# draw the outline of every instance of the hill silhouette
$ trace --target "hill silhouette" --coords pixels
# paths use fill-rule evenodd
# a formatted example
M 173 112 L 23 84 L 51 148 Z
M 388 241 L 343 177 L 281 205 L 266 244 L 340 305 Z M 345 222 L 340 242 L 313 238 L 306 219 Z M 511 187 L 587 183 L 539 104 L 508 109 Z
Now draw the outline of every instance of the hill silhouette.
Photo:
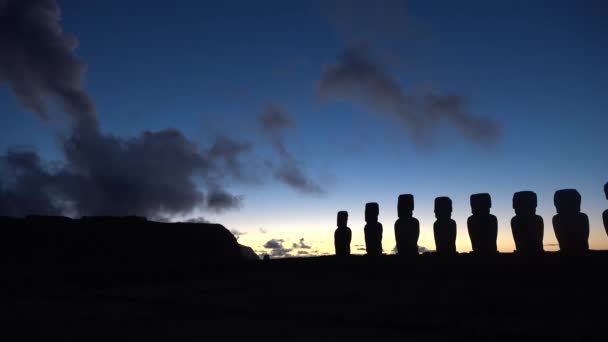
M 203 223 L 165 223 L 149 221 L 141 217 L 85 217 L 78 219 L 56 216 L 30 216 L 25 218 L 0 217 L 0 259 L 2 264 L 43 267 L 73 267 L 87 269 L 108 267 L 128 269 L 157 268 L 180 268 L 213 263 L 239 262 L 245 259 L 236 238 L 222 225 Z

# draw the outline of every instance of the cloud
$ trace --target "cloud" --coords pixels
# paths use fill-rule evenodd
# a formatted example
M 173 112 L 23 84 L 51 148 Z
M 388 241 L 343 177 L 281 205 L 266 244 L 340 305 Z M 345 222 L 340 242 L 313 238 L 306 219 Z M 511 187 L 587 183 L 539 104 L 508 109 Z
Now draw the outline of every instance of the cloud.
M 434 250 L 426 248 L 427 247 L 422 246 L 418 246 L 418 253 L 421 254 L 429 252 L 434 252 Z M 391 250 L 392 254 L 397 254 L 398 252 L 397 246 L 396 246 Z
M 283 245 L 284 241 L 283 239 L 272 239 L 268 241 L 263 245 L 263 248 L 268 249 L 266 250 L 270 249 L 270 254 L 268 254 L 272 257 L 284 257 L 291 256 L 290 253 L 292 249 L 285 248 Z
M 303 163 L 296 159 L 287 148 L 284 141 L 284 131 L 295 128 L 295 124 L 284 109 L 273 103 L 269 103 L 263 109 L 258 118 L 258 122 L 262 133 L 270 139 L 280 158 L 279 166 L 275 169 L 274 174 L 275 179 L 303 193 L 316 194 L 321 194 L 325 192 L 320 185 L 305 173 Z
M 246 235 L 248 234 L 246 232 L 242 232 L 237 230 L 230 230 L 230 231 L 235 237 L 237 241 L 238 241 L 241 236 Z
M 263 247 L 267 249 L 282 248 L 283 246 L 284 240 L 282 239 L 271 239 L 264 244 Z
M 63 32 L 60 22 L 60 10 L 55 0 L 2 0 L 0 4 L 0 62 L 0 84 L 6 82 L 19 102 L 44 120 L 49 120 L 49 99 L 58 100 L 74 122 L 80 127 L 95 130 L 98 124 L 93 101 L 83 89 L 83 83 L 86 66 L 84 62 L 74 56 L 73 51 L 79 44 L 75 38 Z
M 429 252 L 434 252 L 435 250 L 427 248 L 423 246 L 418 246 L 418 252 L 421 254 Z
M 168 129 L 154 132 L 146 131 L 133 138 L 124 138 L 100 132 L 95 107 L 91 98 L 82 87 L 86 64 L 73 55 L 77 39 L 64 34 L 60 21 L 60 10 L 55 0 L 5 0 L 0 3 L 0 83 L 7 83 L 19 102 L 45 120 L 49 118 L 49 100 L 60 102 L 70 119 L 70 132 L 59 139 L 64 160 L 53 166 L 46 163 L 33 151 L 8 151 L 1 157 L 0 214 L 18 216 L 34 214 L 97 215 L 138 215 L 156 218 L 189 213 L 196 209 L 207 209 L 219 211 L 241 207 L 241 197 L 231 194 L 225 189 L 227 182 L 245 179 L 248 170 L 240 161 L 241 157 L 251 149 L 251 145 L 222 136 L 216 138 L 208 149 L 202 150 L 178 130 Z
M 304 242 L 304 238 L 300 238 L 299 243 L 293 243 L 292 246 L 293 249 L 311 249 L 312 247 Z
M 24 151 L 9 151 L 4 155 L 0 156 L 0 215 L 12 215 L 15 213 L 37 213 L 41 215 L 56 215 L 60 213 L 60 204 L 52 205 L 53 201 L 51 194 L 54 190 L 49 186 L 53 184 L 54 176 L 45 170 L 42 162 L 36 153 Z
M 376 113 L 385 118 L 396 119 L 406 130 L 413 141 L 419 144 L 429 144 L 435 140 L 437 131 L 441 125 L 446 124 L 455 129 L 462 135 L 473 142 L 481 144 L 495 144 L 500 137 L 502 128 L 497 123 L 489 119 L 471 114 L 466 107 L 466 102 L 463 96 L 458 94 L 439 94 L 432 92 L 421 94 L 407 93 L 403 88 L 399 80 L 389 73 L 382 64 L 374 59 L 369 49 L 359 47 L 349 48 L 342 52 L 335 63 L 324 68 L 318 88 L 318 95 L 322 102 L 341 101 L 350 102 L 367 110 Z
M 265 234 L 267 233 L 267 229 L 266 229 L 262 227 L 261 228 L 260 226 L 259 231 L 261 234 Z
M 144 132 L 139 137 L 128 139 L 98 134 L 80 135 L 75 132 L 62 141 L 61 147 L 65 161 L 53 168 L 43 165 L 36 153 L 10 151 L 0 158 L 2 178 L 7 180 L 0 191 L 0 213 L 4 215 L 19 216 L 34 214 L 60 213 L 70 215 L 138 215 L 152 218 L 190 213 L 195 209 L 209 208 L 218 211 L 240 207 L 240 197 L 229 194 L 220 186 L 230 174 L 216 152 L 212 157 L 176 130 L 169 129 L 157 132 Z M 204 189 L 208 190 L 205 197 Z

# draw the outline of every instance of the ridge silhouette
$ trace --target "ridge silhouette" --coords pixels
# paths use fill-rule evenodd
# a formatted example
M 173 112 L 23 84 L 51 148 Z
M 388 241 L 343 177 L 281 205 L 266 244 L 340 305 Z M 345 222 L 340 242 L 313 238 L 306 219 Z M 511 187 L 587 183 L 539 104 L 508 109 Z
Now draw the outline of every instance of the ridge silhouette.
M 395 223 L 394 228 L 397 251 L 399 255 L 418 255 L 418 240 L 420 232 L 420 228 L 419 221 L 413 217 L 414 203 L 414 196 L 410 194 L 403 194 L 398 197 L 398 218 Z
M 211 263 L 237 262 L 253 258 L 250 248 L 238 244 L 235 237 L 223 225 L 200 223 L 163 223 L 150 221 L 142 217 L 85 217 L 78 219 L 56 216 L 29 216 L 25 218 L 0 218 L 0 259 L 3 263 L 25 265 L 69 265 L 89 268 L 104 267 L 185 267 Z
M 515 212 L 515 216 L 511 220 L 511 227 L 517 253 L 526 254 L 537 254 L 543 252 L 544 222 L 542 216 L 536 215 L 537 201 L 537 194 L 531 191 L 516 192 L 513 196 L 513 208 Z
M 479 194 L 474 194 L 470 196 L 470 202 L 472 214 L 467 221 L 467 226 L 474 254 L 497 254 L 497 235 L 498 229 L 497 218 L 490 213 L 491 205 L 491 196 L 486 193 L 481 193 Z
M 365 218 L 366 224 L 364 228 L 365 241 L 367 254 L 371 256 L 377 256 L 382 255 L 383 250 L 382 245 L 382 239 L 383 229 L 382 224 L 378 222 L 379 211 L 379 207 L 378 203 L 371 202 L 366 204 L 365 209 Z
M 603 222 L 605 229 L 605 230 L 608 235 L 608 209 L 603 212 Z M 608 181 L 604 186 L 604 190 L 606 199 L 608 200 Z
M 350 249 L 350 245 L 352 237 L 352 233 L 351 229 L 347 226 L 348 216 L 348 211 L 339 211 L 337 215 L 337 228 L 334 234 L 334 240 L 335 252 L 337 256 L 347 256 L 351 253 Z
M 563 189 L 555 192 L 554 197 L 554 203 L 557 213 L 553 218 L 553 227 L 560 247 L 560 251 L 569 254 L 576 254 L 585 252 L 589 250 L 588 240 L 589 236 L 589 220 L 587 215 L 581 212 L 581 196 L 577 190 L 573 189 Z
M 436 197 L 434 204 L 434 209 L 436 220 L 433 226 L 433 230 L 437 254 L 444 255 L 453 255 L 457 253 L 456 248 L 457 223 L 451 218 L 452 212 L 452 200 L 448 197 Z

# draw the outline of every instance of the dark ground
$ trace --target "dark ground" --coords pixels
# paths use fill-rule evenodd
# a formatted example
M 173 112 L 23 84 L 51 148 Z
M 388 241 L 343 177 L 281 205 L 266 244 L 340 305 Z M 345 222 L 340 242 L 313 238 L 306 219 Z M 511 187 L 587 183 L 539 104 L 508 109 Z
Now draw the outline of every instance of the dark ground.
M 387 255 L 376 261 L 362 256 L 340 260 L 333 257 L 276 260 L 212 266 L 196 269 L 169 270 L 165 268 L 147 269 L 125 266 L 123 270 L 80 270 L 67 268 L 3 266 L 1 308 L 4 335 L 18 334 L 18 338 L 1 340 L 39 340 L 53 337 L 58 340 L 113 340 L 118 337 L 139 340 L 344 340 L 385 340 L 406 338 L 429 341 L 442 340 L 521 340 L 525 338 L 575 341 L 607 340 L 608 285 L 605 275 L 608 269 L 608 252 L 594 252 L 587 256 L 573 257 L 551 254 L 531 259 L 508 254 L 486 258 L 463 255 L 450 258 L 428 255 L 405 259 Z

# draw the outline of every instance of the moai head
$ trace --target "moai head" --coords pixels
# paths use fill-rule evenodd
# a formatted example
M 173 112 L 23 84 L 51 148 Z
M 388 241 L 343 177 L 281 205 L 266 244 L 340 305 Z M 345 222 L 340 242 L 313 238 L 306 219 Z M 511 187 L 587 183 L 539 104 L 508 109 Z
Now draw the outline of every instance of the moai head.
M 577 190 L 573 189 L 563 189 L 555 192 L 554 197 L 554 203 L 556 210 L 558 214 L 572 214 L 580 212 L 581 202 L 581 196 Z
M 435 215 L 437 219 L 441 219 L 450 218 L 452 213 L 452 202 L 450 198 L 448 197 L 437 197 L 435 200 L 434 209 Z
M 372 202 L 371 203 L 367 203 L 365 209 L 365 218 L 366 222 L 371 223 L 377 222 L 378 220 L 379 211 L 379 207 L 378 203 Z
M 348 212 L 346 211 L 339 211 L 337 215 L 337 226 L 341 228 L 346 227 L 347 227 L 348 216 Z
M 535 215 L 537 206 L 537 196 L 535 192 L 529 191 L 522 191 L 520 192 L 516 192 L 513 196 L 513 208 L 517 216 L 518 215 Z
M 487 215 L 490 213 L 491 203 L 491 196 L 486 193 L 482 193 L 478 194 L 474 194 L 470 196 L 470 203 L 473 215 Z
M 606 198 L 607 200 L 608 198 L 608 184 L 607 182 L 604 186 L 604 190 Z
M 412 217 L 414 208 L 414 196 L 410 194 L 403 194 L 398 197 L 398 218 Z

